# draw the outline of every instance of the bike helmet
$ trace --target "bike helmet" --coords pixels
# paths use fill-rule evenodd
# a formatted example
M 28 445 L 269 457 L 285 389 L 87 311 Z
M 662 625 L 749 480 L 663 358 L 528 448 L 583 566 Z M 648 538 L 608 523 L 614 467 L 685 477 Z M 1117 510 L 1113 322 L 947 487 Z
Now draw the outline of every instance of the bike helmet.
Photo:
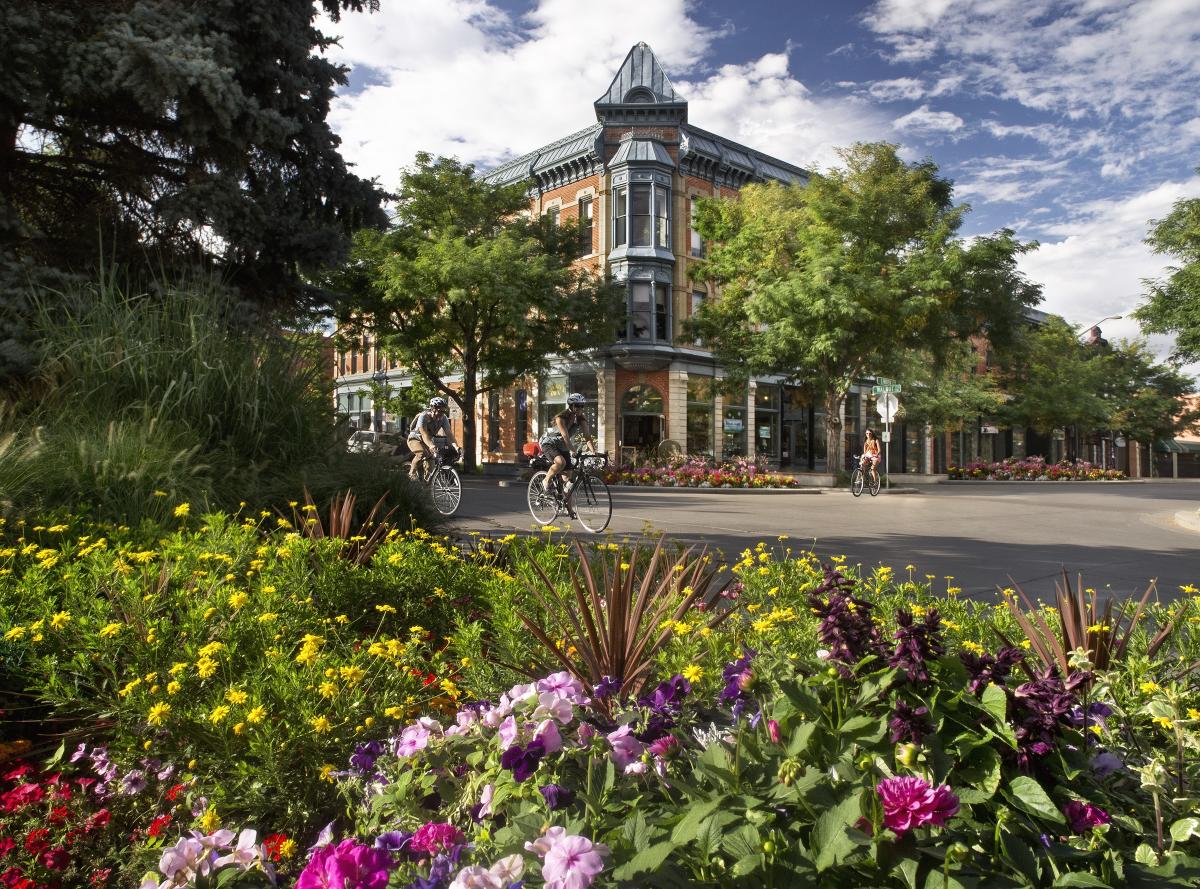
M 447 403 L 446 400 L 440 397 L 433 397 L 428 403 L 428 409 L 433 410 L 440 410 L 445 411 L 447 407 Z
M 568 396 L 567 401 L 568 406 L 582 406 L 585 404 L 586 400 L 585 396 L 579 393 L 573 393 Z

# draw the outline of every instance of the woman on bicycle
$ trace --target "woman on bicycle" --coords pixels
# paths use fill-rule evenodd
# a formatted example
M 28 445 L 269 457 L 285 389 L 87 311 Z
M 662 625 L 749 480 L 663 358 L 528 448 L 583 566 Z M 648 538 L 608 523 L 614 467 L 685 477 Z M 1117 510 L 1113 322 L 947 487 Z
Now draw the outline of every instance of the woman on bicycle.
M 868 429 L 865 433 L 865 439 L 862 457 L 860 460 L 860 467 L 865 474 L 869 466 L 877 471 L 877 467 L 880 461 L 880 446 L 879 441 L 875 438 L 872 430 Z
M 553 417 L 550 427 L 538 442 L 544 454 L 553 461 L 544 479 L 549 490 L 552 479 L 562 471 L 571 469 L 570 440 L 578 435 L 586 436 L 587 444 L 595 446 L 583 408 L 586 400 L 582 394 L 573 393 L 568 396 L 566 409 Z

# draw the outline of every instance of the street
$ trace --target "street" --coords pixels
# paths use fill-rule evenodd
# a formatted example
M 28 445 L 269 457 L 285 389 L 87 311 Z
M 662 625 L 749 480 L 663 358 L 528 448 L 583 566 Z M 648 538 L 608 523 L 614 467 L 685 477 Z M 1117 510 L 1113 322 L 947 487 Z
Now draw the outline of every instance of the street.
M 1200 484 L 1154 482 L 1106 486 L 1091 484 L 935 485 L 917 494 L 854 498 L 843 489 L 816 494 L 728 493 L 613 487 L 613 518 L 606 535 L 637 537 L 646 529 L 661 530 L 674 539 L 714 547 L 730 557 L 761 540 L 777 545 L 780 534 L 793 549 L 812 548 L 821 557 L 844 553 L 852 563 L 892 565 L 900 575 L 912 563 L 916 576 L 936 575 L 935 586 L 944 590 L 948 582 L 962 589 L 962 597 L 993 599 L 997 588 L 1017 583 L 1032 596 L 1049 596 L 1064 566 L 1073 580 L 1081 572 L 1085 585 L 1123 595 L 1143 591 L 1154 578 L 1163 597 L 1177 597 L 1181 586 L 1200 583 L 1200 533 L 1180 528 L 1172 520 L 1176 510 L 1200 507 Z M 460 529 L 502 533 L 531 531 L 535 525 L 526 508 L 524 482 L 501 488 L 494 479 L 467 478 L 456 523 Z M 571 524 L 562 516 L 557 524 L 565 529 Z

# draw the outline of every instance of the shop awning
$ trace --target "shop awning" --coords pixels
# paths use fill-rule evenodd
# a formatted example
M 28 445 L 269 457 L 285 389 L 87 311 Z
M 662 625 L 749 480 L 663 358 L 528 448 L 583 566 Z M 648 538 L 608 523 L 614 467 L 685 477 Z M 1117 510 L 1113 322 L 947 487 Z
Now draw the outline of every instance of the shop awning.
M 1173 440 L 1160 440 L 1155 443 L 1154 450 L 1157 452 L 1188 454 L 1200 454 L 1200 442 Z

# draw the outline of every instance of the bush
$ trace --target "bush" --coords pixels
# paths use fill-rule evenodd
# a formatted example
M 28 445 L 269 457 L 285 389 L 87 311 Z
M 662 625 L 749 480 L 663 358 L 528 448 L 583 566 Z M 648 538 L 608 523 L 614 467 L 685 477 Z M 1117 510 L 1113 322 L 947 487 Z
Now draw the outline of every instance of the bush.
M 620 484 L 661 487 L 735 488 L 776 488 L 797 487 L 800 483 L 792 477 L 766 471 L 760 462 L 742 459 L 716 464 L 704 457 L 683 457 L 661 466 L 626 467 L 607 470 L 604 477 L 609 484 Z
M 215 281 L 193 278 L 160 283 L 152 294 L 133 292 L 112 275 L 63 293 L 40 292 L 34 324 L 41 351 L 37 379 L 0 414 L 0 506 L 29 515 L 83 503 L 99 518 L 133 522 L 169 519 L 169 503 L 184 501 L 235 511 L 240 505 L 280 507 L 307 486 L 320 501 L 338 490 L 353 486 L 361 503 L 372 503 L 385 491 L 401 517 L 412 515 L 420 526 L 433 529 L 440 520 L 426 497 L 384 458 L 345 453 L 345 432 L 337 427 L 318 336 L 261 327 L 255 319 L 242 318 L 239 305 Z
M 999 463 L 971 462 L 964 466 L 948 466 L 949 479 L 1000 480 L 1041 480 L 1058 481 L 1081 480 L 1093 481 L 1102 480 L 1119 480 L 1127 477 L 1123 471 L 1098 467 L 1085 461 L 1063 462 L 1050 464 L 1040 457 L 1009 458 Z

